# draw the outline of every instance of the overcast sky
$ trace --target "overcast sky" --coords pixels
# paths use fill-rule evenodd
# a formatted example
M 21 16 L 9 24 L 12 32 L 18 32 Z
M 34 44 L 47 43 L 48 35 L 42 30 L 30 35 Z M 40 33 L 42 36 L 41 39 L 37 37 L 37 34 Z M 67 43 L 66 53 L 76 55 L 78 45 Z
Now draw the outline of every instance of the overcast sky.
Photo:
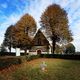
M 4 38 L 4 34 L 8 26 L 12 24 L 14 25 L 21 17 L 22 16 L 26 13 L 28 13 L 32 15 L 35 19 L 37 23 L 37 27 L 40 28 L 40 24 L 39 23 L 41 14 L 43 13 L 47 6 L 49 6 L 49 5 L 54 3 L 58 4 L 63 8 L 65 9 L 68 14 L 69 24 L 71 31 L 72 31 L 74 40 L 73 43 L 75 46 L 77 51 L 80 51 L 80 0 L 0 0 L 0 44 L 1 44 Z

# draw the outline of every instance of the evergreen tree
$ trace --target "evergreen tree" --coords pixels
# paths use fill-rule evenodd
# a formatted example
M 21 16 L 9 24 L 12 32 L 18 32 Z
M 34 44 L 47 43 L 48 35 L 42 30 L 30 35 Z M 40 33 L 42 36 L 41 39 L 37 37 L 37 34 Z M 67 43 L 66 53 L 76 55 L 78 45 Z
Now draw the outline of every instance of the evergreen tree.
M 15 33 L 14 32 L 14 28 L 16 28 L 12 25 L 10 25 L 7 29 L 5 33 L 5 37 L 3 43 L 7 48 L 8 46 L 8 48 L 11 53 L 12 42 L 13 44 L 13 38 Z

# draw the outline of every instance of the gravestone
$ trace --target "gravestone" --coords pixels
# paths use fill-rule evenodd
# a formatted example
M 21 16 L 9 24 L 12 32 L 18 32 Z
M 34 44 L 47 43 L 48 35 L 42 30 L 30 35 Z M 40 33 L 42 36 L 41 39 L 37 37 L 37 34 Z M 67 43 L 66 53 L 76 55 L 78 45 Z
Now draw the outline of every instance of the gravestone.
M 40 67 L 43 72 L 47 70 L 47 68 L 46 70 L 47 64 L 46 65 L 45 61 L 43 61 L 40 66 Z

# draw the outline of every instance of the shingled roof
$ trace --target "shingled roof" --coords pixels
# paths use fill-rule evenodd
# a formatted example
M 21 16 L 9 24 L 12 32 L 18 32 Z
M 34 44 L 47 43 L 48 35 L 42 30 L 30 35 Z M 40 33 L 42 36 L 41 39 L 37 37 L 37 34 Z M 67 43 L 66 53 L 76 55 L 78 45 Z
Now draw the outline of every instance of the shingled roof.
M 34 38 L 32 42 L 33 42 L 33 45 L 38 46 L 45 46 L 49 45 L 49 42 L 41 31 L 40 29 L 39 29 Z

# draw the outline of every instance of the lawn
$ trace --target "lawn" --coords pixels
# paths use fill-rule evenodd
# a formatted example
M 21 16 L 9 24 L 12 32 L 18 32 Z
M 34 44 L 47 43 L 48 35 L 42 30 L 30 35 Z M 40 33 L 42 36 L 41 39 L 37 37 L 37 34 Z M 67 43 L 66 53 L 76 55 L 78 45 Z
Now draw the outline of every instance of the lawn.
M 0 80 L 80 80 L 80 61 L 76 60 L 71 60 L 57 59 L 39 58 L 41 59 L 36 59 L 28 62 L 24 62 L 24 63 L 15 67 L 15 66 L 10 67 L 12 68 L 6 69 L 5 70 L 0 72 Z M 42 71 L 40 67 L 40 64 L 44 61 L 45 61 L 47 65 L 46 70 L 47 71 Z

